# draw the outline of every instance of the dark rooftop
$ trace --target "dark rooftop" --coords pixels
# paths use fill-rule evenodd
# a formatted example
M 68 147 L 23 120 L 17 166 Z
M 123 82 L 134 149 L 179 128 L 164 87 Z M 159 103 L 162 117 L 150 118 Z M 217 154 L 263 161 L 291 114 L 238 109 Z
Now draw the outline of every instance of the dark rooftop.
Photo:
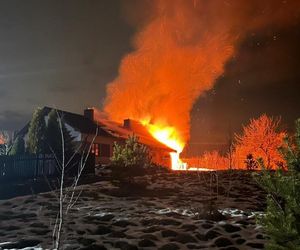
M 160 148 L 166 150 L 170 152 L 174 151 L 174 150 L 161 143 L 154 138 L 152 136 L 143 125 L 138 122 L 133 120 L 127 119 L 126 122 L 130 122 L 131 127 L 127 127 L 123 124 L 112 121 L 105 119 L 101 119 L 95 120 L 90 117 L 86 117 L 85 115 L 78 114 L 56 109 L 62 118 L 66 123 L 77 131 L 86 134 L 95 134 L 98 125 L 98 135 L 103 136 L 115 138 L 126 139 L 131 135 L 135 135 L 139 137 L 140 142 L 151 147 Z M 46 117 L 54 108 L 48 107 L 43 107 L 42 111 Z M 18 134 L 24 135 L 28 132 L 29 122 Z

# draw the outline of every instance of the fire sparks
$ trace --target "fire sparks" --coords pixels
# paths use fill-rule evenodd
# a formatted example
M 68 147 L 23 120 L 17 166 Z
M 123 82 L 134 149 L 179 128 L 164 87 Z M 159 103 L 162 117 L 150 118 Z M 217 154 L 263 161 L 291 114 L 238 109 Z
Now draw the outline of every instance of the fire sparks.
M 164 144 L 170 148 L 175 150 L 177 152 L 174 152 L 170 153 L 171 161 L 171 165 L 173 170 L 187 170 L 187 164 L 183 162 L 180 158 L 180 153 L 182 152 L 185 145 L 180 138 L 174 127 L 168 126 L 164 126 L 160 124 L 152 124 L 146 119 L 141 121 L 141 122 L 148 130 L 153 137 L 160 142 Z

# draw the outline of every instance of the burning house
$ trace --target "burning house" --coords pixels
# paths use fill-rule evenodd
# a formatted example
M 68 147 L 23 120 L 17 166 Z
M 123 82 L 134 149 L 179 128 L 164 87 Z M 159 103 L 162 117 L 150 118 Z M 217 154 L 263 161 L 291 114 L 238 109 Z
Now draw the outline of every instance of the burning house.
M 140 122 L 129 119 L 125 119 L 123 123 L 118 123 L 98 116 L 93 108 L 84 109 L 84 114 L 82 115 L 60 110 L 57 110 L 62 118 L 66 128 L 74 139 L 74 141 L 77 145 L 91 143 L 93 140 L 92 152 L 95 156 L 95 160 L 97 164 L 109 164 L 113 151 L 113 147 L 114 143 L 124 144 L 126 140 L 129 136 L 134 135 L 138 137 L 140 142 L 149 148 L 153 162 L 164 166 L 171 167 L 171 155 L 176 151 L 156 140 Z M 25 143 L 28 139 L 29 122 L 18 134 L 25 139 Z M 48 107 L 43 107 L 42 112 L 47 125 L 48 118 L 52 108 Z

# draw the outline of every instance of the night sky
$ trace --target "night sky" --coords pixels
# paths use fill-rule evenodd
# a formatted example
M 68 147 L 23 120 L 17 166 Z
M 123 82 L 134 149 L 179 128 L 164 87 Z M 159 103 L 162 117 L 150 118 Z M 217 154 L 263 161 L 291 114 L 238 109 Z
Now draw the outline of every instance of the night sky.
M 72 0 L 68 1 L 56 0 L 26 0 L 0 0 L 0 130 L 11 130 L 20 129 L 30 118 L 31 114 L 36 107 L 52 106 L 80 114 L 86 106 L 95 106 L 101 108 L 105 95 L 106 84 L 117 76 L 120 61 L 125 54 L 132 50 L 131 42 L 135 29 L 127 23 L 122 11 L 121 0 Z M 197 143 L 225 143 L 229 134 L 240 131 L 242 124 L 246 124 L 249 119 L 264 113 L 282 117 L 284 128 L 291 130 L 295 119 L 300 116 L 300 22 L 291 25 L 281 29 L 270 26 L 252 33 L 242 42 L 234 57 L 226 66 L 225 74 L 219 78 L 214 88 L 198 99 L 192 112 L 191 142 L 194 146 L 193 151 L 197 150 Z
M 90 106 L 101 106 L 105 93 L 105 85 L 116 76 L 121 58 L 130 50 L 130 40 L 134 30 L 122 19 L 120 1 L 74 0 L 66 1 L 59 0 L 43 1 L 1 0 L 0 5 L 0 86 L 0 129 L 18 129 L 30 118 L 31 114 L 36 107 L 42 107 L 46 105 L 55 106 L 60 109 L 82 113 L 83 108 Z

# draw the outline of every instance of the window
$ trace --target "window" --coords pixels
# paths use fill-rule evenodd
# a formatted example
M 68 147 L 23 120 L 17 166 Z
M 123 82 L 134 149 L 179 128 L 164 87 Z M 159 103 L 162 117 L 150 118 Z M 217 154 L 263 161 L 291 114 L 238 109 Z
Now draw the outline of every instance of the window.
M 91 152 L 97 157 L 108 157 L 112 156 L 110 154 L 110 145 L 108 144 L 102 144 L 94 143 L 92 147 L 92 148 Z
M 95 143 L 94 143 L 92 147 L 92 154 L 94 154 L 97 158 L 99 155 L 99 144 Z

